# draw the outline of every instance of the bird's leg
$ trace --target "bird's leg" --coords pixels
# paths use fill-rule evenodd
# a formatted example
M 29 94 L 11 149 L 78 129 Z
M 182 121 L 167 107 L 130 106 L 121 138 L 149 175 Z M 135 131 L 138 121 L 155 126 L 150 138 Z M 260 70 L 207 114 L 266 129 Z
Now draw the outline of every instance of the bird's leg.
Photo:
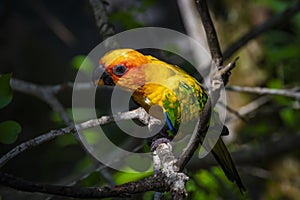
M 159 144 L 164 143 L 171 143 L 171 140 L 174 138 L 169 136 L 167 132 L 168 132 L 168 127 L 166 126 L 164 126 L 159 132 L 152 137 L 151 137 L 147 139 L 147 144 L 149 145 L 152 152 L 156 149 Z M 151 130 L 154 130 L 153 125 L 150 129 L 150 131 L 151 133 Z

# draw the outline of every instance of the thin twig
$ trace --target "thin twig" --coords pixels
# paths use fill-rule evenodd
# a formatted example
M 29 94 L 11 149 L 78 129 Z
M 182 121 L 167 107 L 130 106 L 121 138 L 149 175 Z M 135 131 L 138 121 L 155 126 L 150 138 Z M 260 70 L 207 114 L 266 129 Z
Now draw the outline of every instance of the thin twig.
M 76 126 L 72 125 L 67 127 L 55 130 L 49 131 L 48 133 L 44 134 L 32 139 L 18 145 L 11 150 L 0 158 L 0 168 L 4 165 L 10 160 L 21 153 L 27 150 L 49 141 L 59 136 L 69 133 L 74 133 L 74 132 L 90 128 L 97 126 L 106 124 L 117 121 L 133 119 L 139 119 L 142 123 L 147 124 L 149 120 L 149 116 L 144 109 L 140 108 L 138 108 L 138 109 L 122 113 L 112 116 L 103 116 L 97 119 L 88 120 L 88 121 L 76 125 Z
M 258 177 L 258 178 L 270 180 L 270 179 L 273 180 L 275 179 L 274 174 L 271 173 L 271 171 L 258 167 L 252 166 L 245 166 L 242 168 L 242 172 L 246 174 L 248 174 L 254 177 Z
M 298 88 L 286 89 L 273 89 L 261 87 L 255 87 L 237 86 L 228 86 L 227 85 L 226 90 L 236 92 L 241 92 L 257 94 L 262 95 L 267 95 L 265 94 L 272 95 L 278 95 L 295 98 L 296 100 L 300 101 L 300 93 L 298 90 Z
M 58 99 L 57 100 L 56 94 L 66 89 L 67 88 L 72 88 L 72 86 L 74 90 L 85 90 L 90 89 L 93 87 L 91 83 L 79 83 L 75 85 L 72 83 L 68 83 L 50 86 L 43 86 L 16 79 L 11 79 L 10 83 L 12 88 L 23 93 L 30 94 L 39 98 L 48 104 L 55 113 L 56 111 L 66 125 L 71 127 L 75 125 L 74 124 L 63 106 Z M 108 176 L 108 173 L 104 173 L 106 169 L 102 169 L 104 170 L 99 171 L 104 178 L 109 182 L 113 184 L 114 184 L 113 179 L 113 178 Z M 86 152 L 89 153 L 80 141 L 79 135 L 77 131 L 72 131 L 73 135 Z M 93 157 L 91 157 L 96 166 L 99 162 Z
M 272 162 L 276 162 L 278 158 L 288 153 L 295 152 L 293 151 L 299 150 L 300 140 L 300 132 L 289 135 L 291 136 L 286 137 L 283 132 L 283 136 L 269 139 L 265 140 L 259 144 L 255 145 L 248 145 L 243 147 L 238 150 L 231 152 L 231 156 L 235 163 L 239 166 L 248 166 L 266 163 L 270 164 Z M 207 157 L 202 158 L 200 163 L 198 158 L 192 159 L 188 166 L 190 171 L 197 170 L 200 168 L 206 169 L 218 165 L 214 158 L 210 156 L 205 156 Z
M 267 103 L 271 100 L 271 98 L 267 96 L 262 96 L 247 104 L 246 105 L 239 108 L 239 111 L 238 111 L 241 116 L 245 116 L 251 113 L 259 108 L 263 105 Z
M 227 105 L 226 105 L 222 102 L 220 102 L 220 105 L 224 107 L 225 109 L 226 107 L 226 110 L 233 114 L 235 117 L 239 119 L 245 123 L 247 122 L 247 120 L 244 116 L 240 115 L 240 113 L 231 107 Z
M 21 80 L 15 79 L 11 79 L 10 84 L 12 88 L 13 89 L 20 92 L 33 95 L 33 96 L 37 97 L 48 104 L 54 112 L 57 112 L 62 119 L 65 123 L 65 124 L 69 126 L 73 124 L 70 118 L 62 105 L 58 100 L 55 95 L 56 92 L 58 88 L 58 86 L 42 86 L 31 83 Z M 62 88 L 62 86 L 59 87 Z
M 0 158 L 0 167 L 2 167 L 10 160 L 21 153 L 27 150 L 37 146 L 41 144 L 51 140 L 59 136 L 75 131 L 75 127 L 73 126 L 69 126 L 61 129 L 53 130 L 45 134 L 44 134 L 32 139 L 18 145 L 11 150 Z
M 244 117 L 253 112 L 259 108 L 263 105 L 270 101 L 270 98 L 267 96 L 262 96 L 252 101 L 244 106 L 240 107 L 238 111 L 233 110 L 236 114 L 235 115 L 231 117 L 226 120 L 226 123 L 230 123 L 235 122 L 237 118 L 241 119 L 245 119 L 246 118 Z
M 71 31 L 71 30 L 67 28 L 59 18 L 54 15 L 48 10 L 43 1 L 37 1 L 29 0 L 31 1 L 26 1 L 35 11 L 38 15 L 53 32 L 53 33 L 67 45 L 70 47 L 74 47 L 78 42 L 78 40 L 75 36 Z
M 300 1 L 298 0 L 296 4 L 288 8 L 282 12 L 272 17 L 263 23 L 253 28 L 248 32 L 244 35 L 242 36 L 232 44 L 224 51 L 223 55 L 224 60 L 225 60 L 232 56 L 236 51 L 242 47 L 251 40 L 256 38 L 260 35 L 269 30 L 279 26 L 282 25 L 286 24 L 294 15 L 300 11 Z

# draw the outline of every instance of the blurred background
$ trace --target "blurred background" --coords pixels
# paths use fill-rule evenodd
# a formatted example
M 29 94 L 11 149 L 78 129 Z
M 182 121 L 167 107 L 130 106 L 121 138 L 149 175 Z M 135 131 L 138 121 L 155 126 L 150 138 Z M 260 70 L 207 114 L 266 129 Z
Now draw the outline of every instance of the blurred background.
M 231 131 L 230 137 L 224 138 L 233 154 L 242 179 L 247 189 L 247 195 L 242 196 L 235 185 L 228 181 L 219 167 L 215 167 L 213 163 L 197 160 L 190 163 L 187 172 L 190 177 L 188 184 L 189 199 L 300 199 L 300 157 L 299 151 L 300 117 L 299 102 L 295 98 L 280 96 L 266 96 L 233 92 L 228 92 L 228 105 L 234 112 L 244 113 L 242 119 L 229 111 L 227 123 Z M 1 0 L 0 5 L 0 74 L 13 73 L 11 77 L 41 85 L 50 85 L 63 84 L 74 81 L 78 67 L 86 55 L 103 40 L 96 26 L 92 8 L 87 0 L 27 0 L 23 1 L 13 0 Z M 292 88 L 294 92 L 299 92 L 300 56 L 300 13 L 286 20 L 278 26 L 249 42 L 233 55 L 227 62 L 238 56 L 240 58 L 230 78 L 229 85 L 266 87 L 275 89 Z M 72 135 L 66 135 L 25 152 L 8 162 L 1 170 L 32 181 L 57 184 L 70 184 L 79 179 L 76 184 L 86 186 L 96 186 L 110 183 L 96 168 L 93 160 L 76 141 Z M 134 0 L 111 0 L 106 3 L 109 20 L 114 25 L 116 33 L 134 28 L 148 26 L 164 27 L 197 37 L 197 30 L 193 29 L 191 16 L 193 8 L 185 8 L 182 1 Z M 209 5 L 223 52 L 241 36 L 257 25 L 295 4 L 296 0 L 256 0 L 252 1 L 238 0 L 210 0 Z M 18 144 L 54 129 L 67 126 L 46 103 L 31 95 L 14 91 L 12 102 L 0 110 L 0 122 L 13 119 L 23 128 L 16 141 L 11 144 L 0 144 L 0 155 L 4 154 Z M 23 193 L 0 185 L 0 199 L 69 199 L 61 197 L 48 197 L 51 195 Z M 118 172 L 108 168 L 107 171 L 117 184 L 139 179 L 148 174 L 129 174 Z M 69 113 L 73 112 L 71 108 L 72 88 L 67 88 L 57 94 L 58 98 Z M 165 54 L 156 54 L 159 58 L 178 65 L 184 65 L 184 61 Z M 153 199 L 153 191 L 133 196 L 139 199 Z M 99 100 L 99 114 L 108 114 L 106 109 L 107 105 Z M 109 95 L 109 90 L 105 89 L 104 93 Z M 290 146 L 285 141 L 293 141 Z

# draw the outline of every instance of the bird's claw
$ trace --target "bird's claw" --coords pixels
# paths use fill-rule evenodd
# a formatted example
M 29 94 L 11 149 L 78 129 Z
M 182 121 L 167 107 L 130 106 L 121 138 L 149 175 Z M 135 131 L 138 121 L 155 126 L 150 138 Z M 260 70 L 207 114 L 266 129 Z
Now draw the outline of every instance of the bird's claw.
M 171 143 L 171 141 L 169 139 L 165 138 L 160 138 L 158 139 L 153 141 L 151 145 L 151 150 L 152 152 L 155 151 L 158 146 L 162 143 Z

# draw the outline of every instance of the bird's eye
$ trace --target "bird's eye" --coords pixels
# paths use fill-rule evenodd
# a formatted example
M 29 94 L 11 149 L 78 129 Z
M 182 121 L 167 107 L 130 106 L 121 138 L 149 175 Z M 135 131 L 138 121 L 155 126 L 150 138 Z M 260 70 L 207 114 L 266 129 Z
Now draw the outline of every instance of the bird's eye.
M 113 73 L 118 76 L 120 76 L 124 75 L 127 70 L 127 67 L 121 64 L 120 65 L 116 65 L 113 69 Z

